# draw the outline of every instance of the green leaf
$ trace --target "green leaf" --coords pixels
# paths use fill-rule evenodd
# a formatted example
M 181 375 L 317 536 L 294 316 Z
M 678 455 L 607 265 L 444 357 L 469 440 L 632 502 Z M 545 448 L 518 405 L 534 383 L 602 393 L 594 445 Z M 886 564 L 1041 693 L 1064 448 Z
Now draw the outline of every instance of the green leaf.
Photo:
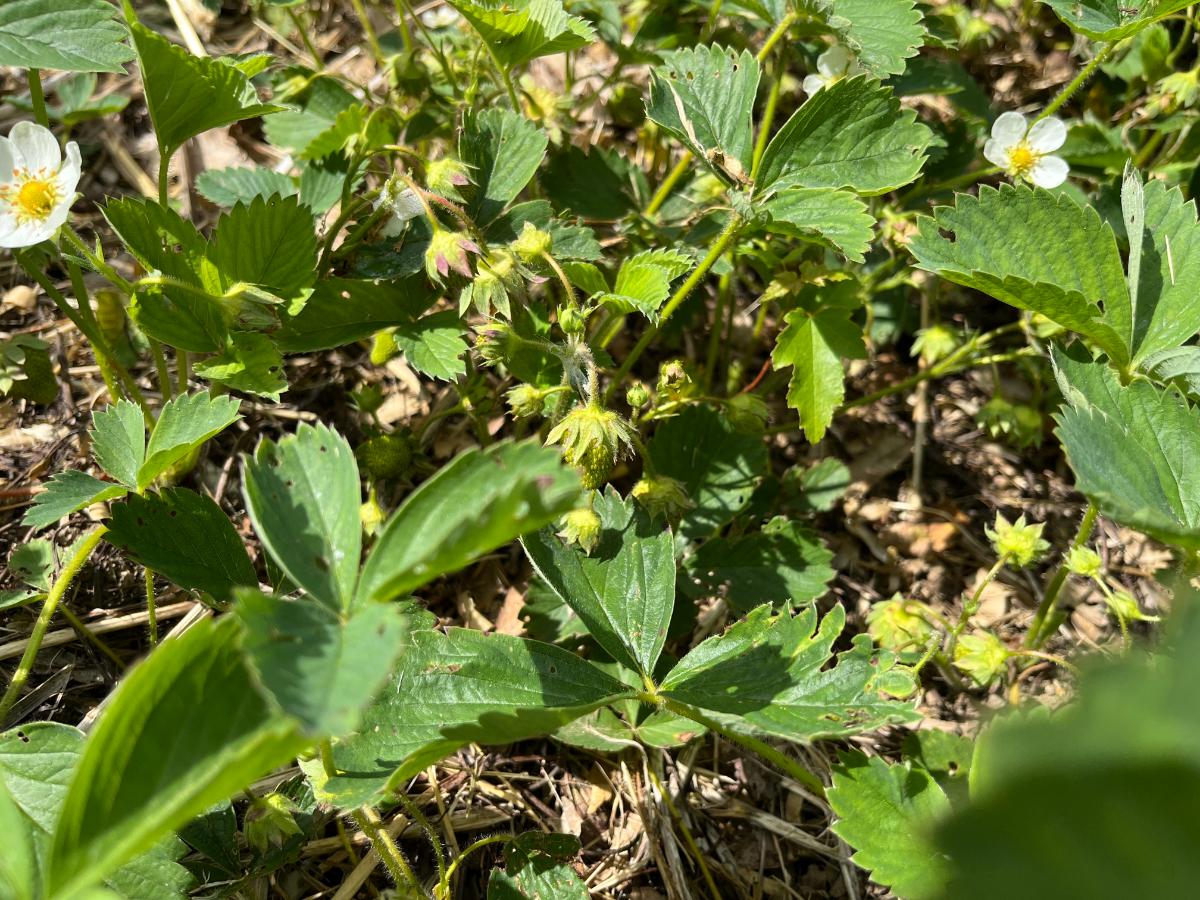
M 813 312 L 802 308 L 790 311 L 785 317 L 786 327 L 779 335 L 771 357 L 776 370 L 791 366 L 793 370 L 787 397 L 788 405 L 798 411 L 801 425 L 809 442 L 815 444 L 822 439 L 844 397 L 843 358 L 861 359 L 867 356 L 861 327 L 851 320 L 852 310 L 839 305 L 822 307 Z
M 891 671 L 891 661 L 882 655 L 873 657 L 870 638 L 862 633 L 854 638 L 852 649 L 839 655 L 833 668 L 823 668 L 832 657 L 831 648 L 845 626 L 845 612 L 841 606 L 834 606 L 817 627 L 817 613 L 813 606 L 794 617 L 788 613 L 775 615 L 764 605 L 728 629 L 724 634 L 706 639 L 683 658 L 660 685 L 660 692 L 671 699 L 706 711 L 733 730 L 807 742 L 871 731 L 887 723 L 912 721 L 919 717 L 911 705 L 891 700 L 877 684 Z
M 140 65 L 146 101 L 162 157 L 167 160 L 187 139 L 211 129 L 278 111 L 281 107 L 260 103 L 256 90 L 248 77 L 235 67 L 207 57 L 197 57 L 142 25 L 127 4 L 126 13 Z
M 592 220 L 615 221 L 645 203 L 646 183 L 644 174 L 626 158 L 614 151 L 596 145 L 585 150 L 571 144 L 552 154 L 538 178 L 547 195 L 558 209 Z
M 763 156 L 756 182 L 756 193 L 777 192 L 789 187 L 846 188 L 865 195 L 881 194 L 913 181 L 919 174 L 933 136 L 929 129 L 916 121 L 914 109 L 902 109 L 892 90 L 865 76 L 842 79 L 814 94 L 795 112 L 770 141 Z
M 1109 42 L 1128 37 L 1190 5 L 1190 0 L 1087 0 L 1042 0 L 1073 30 L 1094 40 Z
M 33 722 L 0 734 L 0 779 L 7 788 L 12 799 L 26 816 L 39 828 L 48 833 L 53 831 L 83 744 L 83 733 L 76 728 L 52 722 Z
M 18 334 L 0 342 L 0 394 L 16 399 L 23 399 L 42 404 L 50 404 L 57 398 L 59 389 L 46 342 L 27 334 Z
M 827 794 L 830 805 L 837 817 L 832 830 L 857 850 L 851 861 L 870 872 L 872 881 L 889 888 L 906 900 L 936 897 L 947 872 L 945 862 L 932 840 L 932 830 L 937 821 L 950 811 L 949 802 L 941 788 L 928 773 L 905 764 L 889 765 L 878 757 L 868 758 L 858 752 L 843 753 L 833 773 L 832 785 Z
M 594 40 L 595 32 L 585 19 L 566 14 L 561 0 L 518 0 L 502 3 L 487 0 L 477 3 L 466 0 L 456 0 L 452 4 L 475 28 L 505 69 L 512 69 L 540 57 L 582 48 Z
M 152 432 L 146 451 L 146 459 L 138 471 L 137 481 L 139 491 L 144 490 L 173 465 L 183 459 L 211 438 L 239 419 L 238 411 L 241 401 L 227 396 L 213 397 L 205 390 L 193 394 L 177 396 L 164 406 Z
M 385 686 L 368 709 L 357 734 L 334 744 L 333 755 L 337 776 L 327 778 L 319 761 L 302 764 L 320 799 L 348 809 L 372 801 L 386 787 L 397 784 L 469 743 L 502 744 L 546 733 L 605 704 L 631 696 L 634 692 L 571 652 L 529 640 L 452 628 L 448 632 L 420 631 L 413 634 L 413 646 L 404 653 Z
M 258 581 L 254 568 L 233 525 L 218 505 L 208 497 L 183 488 L 172 488 L 155 495 L 129 496 L 125 503 L 114 506 L 106 540 L 130 553 L 133 559 L 184 588 L 206 592 L 218 600 L 229 600 L 236 586 L 255 586 Z
M 638 253 L 624 260 L 617 275 L 613 291 L 603 293 L 599 301 L 622 313 L 639 311 L 652 321 L 658 321 L 657 311 L 670 294 L 670 283 L 692 267 L 694 260 L 690 255 L 679 251 L 667 250 L 657 250 Z
M 822 596 L 835 573 L 831 566 L 833 555 L 813 532 L 779 516 L 766 524 L 762 530 L 736 539 L 715 538 L 702 545 L 686 562 L 688 576 L 680 584 L 684 593 L 697 598 L 720 597 L 735 611 L 743 614 L 764 603 L 775 605 L 808 603 Z
M 211 258 L 224 279 L 227 288 L 236 282 L 254 284 L 283 299 L 292 299 L 313 284 L 317 260 L 316 242 L 311 213 L 295 196 L 256 198 L 248 204 L 238 204 L 221 218 L 214 231 Z
M 199 621 L 180 637 L 164 642 L 122 680 L 87 741 L 60 815 L 49 863 L 51 890 L 65 895 L 100 881 L 129 859 L 152 848 L 169 832 L 292 757 L 305 746 L 294 725 L 273 712 L 255 690 L 237 647 L 238 627 L 234 619 Z
M 92 504 L 117 498 L 125 495 L 127 489 L 121 485 L 101 480 L 81 471 L 67 470 L 54 475 L 45 485 L 46 490 L 36 495 L 31 506 L 26 512 L 22 520 L 23 524 L 39 529 L 55 523 L 61 519 Z
M 40 591 L 48 591 L 50 587 L 50 579 L 55 563 L 54 545 L 51 541 L 43 539 L 34 539 L 15 548 L 9 557 L 8 570 L 13 577 Z
M 198 361 L 193 370 L 197 376 L 226 386 L 231 389 L 253 394 L 278 402 L 280 396 L 288 387 L 282 355 L 268 336 L 255 332 L 235 332 L 230 335 L 230 344 L 223 353 Z
M 364 604 L 344 621 L 328 608 L 305 599 L 289 600 L 253 591 L 240 592 L 236 610 L 245 632 L 241 643 L 251 669 L 266 692 L 283 712 L 298 720 L 312 739 L 349 733 L 357 726 L 360 713 L 381 687 L 406 641 L 407 621 L 393 604 Z
M 826 17 L 826 22 L 837 34 L 842 43 L 855 55 L 862 66 L 872 74 L 880 78 L 903 73 L 906 67 L 906 60 L 917 55 L 925 36 L 921 12 L 917 9 L 915 0 L 823 0 L 820 4 Z
M 664 63 L 652 70 L 647 115 L 684 144 L 692 154 L 735 182 L 746 182 L 750 170 L 753 141 L 752 116 L 760 75 L 758 63 L 749 51 L 739 52 L 713 44 L 664 53 Z
M 359 473 L 353 452 L 344 438 L 324 425 L 312 426 L 304 423 L 294 433 L 275 442 L 266 439 L 259 444 L 253 458 L 243 457 L 243 493 L 250 518 L 265 548 L 290 580 L 332 611 L 339 612 L 349 609 L 354 594 L 361 554 L 362 528 L 359 516 L 361 500 Z
M 603 524 L 599 543 L 589 555 L 563 542 L 550 528 L 527 536 L 522 542 L 535 570 L 587 626 L 589 632 L 615 660 L 651 677 L 667 635 L 675 600 L 675 562 L 671 531 L 653 523 L 636 502 L 622 499 L 612 488 L 594 499 L 593 508 Z
M 6 839 L 0 844 L 0 887 L 4 892 L 4 896 L 13 900 L 40 900 L 40 875 L 38 859 L 38 850 L 33 829 L 13 799 L 3 780 L 0 778 L 0 826 Z
M 397 282 L 369 281 L 332 278 L 319 281 L 301 311 L 296 315 L 284 318 L 282 328 L 272 336 L 283 352 L 300 352 L 334 348 L 368 337 L 386 327 L 409 323 L 438 299 L 423 276 Z
M 1043 314 L 1053 321 L 1092 340 L 1120 365 L 1129 360 L 1130 333 L 1118 331 L 1109 322 L 1131 322 L 1129 295 L 1114 234 L 1093 208 L 1078 205 L 1068 194 L 1006 185 L 998 190 L 982 186 L 977 197 L 959 194 L 955 206 L 936 208 L 933 218 L 919 217 L 920 231 L 908 245 L 919 266 L 951 281 L 980 290 L 1017 308 Z
M 586 900 L 590 895 L 588 888 L 569 864 L 579 853 L 580 841 L 572 835 L 538 832 L 521 834 L 505 846 L 505 870 L 493 870 L 489 879 L 487 891 L 487 900 Z
M 1056 347 L 1053 357 L 1060 386 L 1067 403 L 1057 415 L 1059 435 L 1080 488 L 1109 517 L 1170 543 L 1190 548 L 1200 547 L 1200 471 L 1194 465 L 1195 450 L 1200 444 L 1200 412 L 1172 390 L 1160 388 L 1142 379 L 1122 387 L 1116 373 L 1106 364 L 1092 361 L 1084 348 L 1075 345 L 1064 351 Z
M 1169 897 L 1187 893 L 1200 874 L 1200 859 L 1189 851 L 1195 844 L 1193 811 L 1200 800 L 1200 712 L 1195 685 L 1200 677 L 1200 622 L 1195 615 L 1197 595 L 1181 577 L 1176 583 L 1175 614 L 1165 629 L 1166 639 L 1153 655 L 1140 649 L 1106 661 L 1093 660 L 1080 679 L 1077 700 L 1052 716 L 1004 716 L 981 734 L 971 772 L 971 804 L 939 823 L 937 841 L 953 870 L 942 896 L 998 900 L 1016 897 Z
M 201 195 L 216 205 L 228 208 L 240 203 L 249 203 L 257 198 L 267 198 L 275 195 L 288 196 L 298 193 L 292 177 L 262 166 L 205 170 L 197 176 L 196 186 Z
M 1178 188 L 1170 188 L 1160 180 L 1151 180 L 1144 185 L 1145 229 L 1140 247 L 1138 287 L 1133 325 L 1133 362 L 1137 364 L 1160 352 L 1177 347 L 1191 339 L 1200 329 L 1200 230 L 1194 201 L 1186 201 Z
M 50 69 L 85 72 L 124 72 L 123 64 L 135 56 L 126 43 L 127 31 L 115 18 L 116 9 L 104 0 L 7 0 L 0 8 L 0 65 L 32 69 Z
M 762 207 L 771 216 L 765 227 L 769 231 L 811 240 L 834 249 L 852 261 L 861 262 L 873 236 L 874 219 L 867 211 L 866 205 L 850 192 L 808 188 L 791 188 L 773 195 Z
M 330 76 L 312 75 L 307 89 L 298 100 L 289 100 L 295 107 L 269 116 L 264 120 L 263 127 L 269 143 L 302 157 L 309 145 L 322 134 L 334 127 L 339 114 L 357 102 L 354 96 L 335 78 Z
M 694 405 L 662 423 L 649 443 L 648 448 L 658 473 L 682 481 L 694 506 L 683 519 L 679 530 L 687 538 L 708 537 L 730 520 L 747 505 L 754 490 L 766 471 L 767 453 L 761 436 L 740 431 L 725 417 L 708 405 Z
M 1200 348 L 1193 344 L 1168 350 L 1161 351 L 1147 357 L 1142 364 L 1142 370 L 1150 377 L 1161 384 L 1173 386 L 1193 400 L 1200 400 Z
M 93 424 L 90 432 L 94 456 L 98 464 L 111 476 L 131 490 L 137 490 L 137 474 L 145 459 L 146 441 L 146 427 L 143 413 L 136 404 L 123 399 L 93 414 Z
M 358 591 L 358 602 L 384 601 L 405 595 L 441 575 L 461 569 L 479 557 L 527 532 L 543 527 L 574 507 L 579 495 L 578 475 L 563 463 L 557 451 L 540 446 L 536 440 L 517 443 L 501 442 L 484 450 L 472 449 L 459 455 L 407 497 L 385 525 L 365 565 Z
M 549 138 L 543 130 L 517 113 L 504 109 L 492 108 L 466 117 L 459 145 L 461 160 L 472 168 L 471 178 L 477 187 L 467 211 L 482 227 L 497 218 L 507 205 L 515 199 L 532 178 L 544 156 Z
M 467 348 L 463 323 L 457 312 L 453 310 L 446 310 L 423 317 L 412 324 L 399 325 L 392 333 L 393 341 L 413 368 L 425 375 L 442 380 L 452 381 L 466 374 L 466 366 L 463 356 Z

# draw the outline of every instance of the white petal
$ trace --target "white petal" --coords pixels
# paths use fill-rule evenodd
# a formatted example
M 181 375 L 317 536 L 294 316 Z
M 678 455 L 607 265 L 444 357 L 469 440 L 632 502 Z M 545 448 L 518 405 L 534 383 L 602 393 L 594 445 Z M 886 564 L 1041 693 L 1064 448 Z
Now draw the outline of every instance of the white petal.
M 1052 152 L 1062 147 L 1066 139 L 1067 133 L 1067 128 L 1064 122 L 1056 117 L 1051 116 L 1041 120 L 1033 125 L 1029 132 L 1028 139 L 1030 146 L 1036 151 L 1043 154 Z
M 812 95 L 816 93 L 825 86 L 825 81 L 820 75 L 807 75 L 802 82 L 802 88 L 806 94 Z
M 1059 157 L 1051 156 L 1045 156 L 1038 160 L 1030 170 L 1029 178 L 1036 186 L 1044 188 L 1056 188 L 1066 180 L 1069 170 L 1068 164 Z
M 63 195 L 73 199 L 81 174 L 81 158 L 78 146 L 75 142 L 69 142 L 66 148 L 66 158 L 61 167 L 56 180 Z
M 849 52 L 839 44 L 835 44 L 817 57 L 817 68 L 819 73 L 829 79 L 845 74 L 851 59 Z
M 1002 114 L 993 123 L 991 131 L 991 137 L 1007 147 L 1013 147 L 1026 137 L 1027 121 L 1025 117 L 1019 113 L 1010 111 Z
M 1010 158 L 1011 146 L 1003 143 L 995 139 L 989 139 L 984 146 L 983 153 L 985 158 L 994 165 L 1006 170 L 1010 164 Z
M 62 162 L 62 153 L 58 142 L 51 131 L 35 123 L 25 121 L 15 124 L 8 135 L 15 149 L 22 159 L 25 167 L 34 171 L 44 168 L 50 171 L 56 171 Z
M 50 233 L 48 236 L 52 236 L 67 221 L 74 198 L 73 193 L 53 208 L 49 216 L 39 224 Z
M 8 232 L 0 233 L 0 246 L 11 248 L 20 248 L 32 246 L 47 240 L 53 235 L 57 228 L 48 228 L 44 223 L 36 222 L 29 222 L 22 225 L 18 225 Z
M 17 162 L 15 156 L 11 143 L 7 138 L 0 136 L 0 185 L 8 184 L 14 180 L 13 171 L 17 166 Z

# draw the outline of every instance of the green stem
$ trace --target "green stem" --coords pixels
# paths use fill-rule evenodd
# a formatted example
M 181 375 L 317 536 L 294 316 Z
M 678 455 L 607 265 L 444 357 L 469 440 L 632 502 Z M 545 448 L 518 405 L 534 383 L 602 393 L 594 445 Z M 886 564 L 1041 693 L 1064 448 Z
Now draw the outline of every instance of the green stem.
M 959 638 L 982 603 L 982 596 L 984 591 L 995 579 L 1006 564 L 1006 558 L 1002 557 L 989 570 L 971 597 L 964 605 L 958 620 L 947 636 L 944 652 L 946 659 L 952 663 L 954 659 L 954 652 Z
M 760 63 L 764 61 L 780 40 L 784 37 L 791 26 L 799 17 L 795 11 L 788 13 L 775 27 L 756 56 L 756 60 Z
M 307 30 L 304 26 L 295 10 L 294 6 L 287 6 L 285 9 L 304 45 L 311 57 L 316 71 L 323 71 L 324 67 L 323 61 L 320 54 L 308 34 Z
M 765 150 L 771 135 L 771 129 L 776 112 L 780 95 L 783 78 L 782 70 L 776 70 L 769 91 L 765 108 L 761 119 L 752 157 L 750 180 L 754 181 L 758 173 Z
M 1053 114 L 1092 76 L 1099 65 L 1113 52 L 1118 42 L 1114 41 L 1105 44 L 1099 51 L 1069 83 L 1064 87 L 1035 119 L 1035 123 Z
M 173 398 L 173 390 L 162 345 L 157 339 L 147 337 L 148 343 L 155 366 L 158 384 L 164 403 Z
M 563 288 L 565 297 L 566 305 L 570 307 L 577 307 L 577 302 L 576 293 L 567 275 L 559 263 L 547 252 L 543 252 L 541 255 L 542 260 L 547 263 L 554 272 Z
M 88 326 L 98 334 L 103 334 L 92 310 L 90 296 L 78 265 L 70 259 L 64 259 L 76 298 L 76 303 L 81 319 L 87 322 Z M 115 403 L 124 393 L 117 385 L 109 359 L 100 347 L 93 345 L 93 352 L 111 401 Z
M 147 612 L 148 617 L 147 621 L 150 645 L 152 648 L 158 644 L 158 632 L 156 598 L 154 586 L 154 572 L 148 567 L 144 567 L 144 576 Z
M 158 200 L 161 206 L 165 208 L 169 208 L 169 174 L 170 156 L 160 152 L 159 166 L 157 175 L 158 191 Z
M 433 850 L 439 874 L 439 883 L 444 880 L 448 882 L 447 870 L 444 852 L 440 838 L 427 817 L 405 793 L 401 792 L 395 795 L 400 804 L 408 815 L 415 821 L 425 834 Z
M 334 778 L 337 772 L 330 740 L 327 738 L 321 741 L 318 746 L 323 769 L 325 776 L 330 779 Z
M 122 276 L 111 266 L 90 249 L 78 234 L 68 226 L 64 226 L 60 233 L 83 257 L 95 270 L 126 294 L 134 294 L 134 284 Z
M 362 26 L 373 55 L 381 67 L 385 65 L 385 56 L 374 28 L 370 21 L 366 8 L 361 0 L 351 0 L 352 7 Z
M 645 209 L 643 215 L 650 219 L 656 214 L 668 198 L 676 185 L 690 169 L 693 156 L 690 152 L 686 151 L 672 170 L 668 174 L 661 183 Z
M 521 113 L 520 100 L 508 70 L 501 62 L 490 42 L 481 38 L 482 43 L 501 78 L 513 110 L 519 114 Z
M 40 125 L 49 128 L 49 120 L 45 102 L 44 93 L 39 69 L 30 67 L 27 71 L 27 79 L 35 121 Z
M 704 385 L 708 391 L 712 392 L 712 384 L 715 373 L 717 360 L 720 350 L 724 312 L 726 304 L 732 305 L 731 292 L 731 274 L 727 273 L 721 276 L 718 286 L 717 299 L 714 309 L 704 373 Z
M 498 834 L 479 839 L 462 850 L 458 857 L 451 862 L 439 882 L 439 888 L 440 896 L 448 897 L 451 880 L 459 867 L 472 853 L 486 846 L 513 841 L 513 835 Z
M 11 681 L 0 702 L 0 723 L 4 722 L 18 698 L 31 672 L 33 664 L 55 612 L 70 585 L 107 530 L 106 526 L 101 525 L 76 542 L 74 552 L 56 578 L 44 602 L 26 647 Z
M 690 706 L 658 695 L 662 705 L 671 712 L 697 722 L 715 733 L 756 753 L 822 798 L 825 796 L 825 785 L 817 776 L 799 763 L 768 744 L 755 738 L 732 731 L 720 723 L 706 716 L 698 710 Z
M 733 214 L 717 240 L 691 274 L 672 296 L 661 310 L 659 323 L 648 328 L 623 361 L 608 390 L 605 400 L 609 400 L 622 381 L 645 350 L 655 339 L 661 327 L 671 316 L 703 279 L 711 268 L 737 238 L 742 222 L 740 216 Z
M 367 837 L 376 853 L 388 870 L 397 885 L 406 884 L 420 895 L 421 891 L 420 883 L 398 846 L 381 822 L 378 814 L 371 806 L 364 806 L 353 812 L 352 817 Z
M 176 353 L 177 365 L 177 376 L 176 381 L 177 389 L 177 393 L 182 396 L 187 394 L 190 377 L 190 364 L 188 351 L 181 349 L 177 349 Z
M 1069 572 L 1064 557 L 1049 583 L 1036 611 L 1023 645 L 1029 649 L 1038 649 L 1048 635 L 1042 635 L 1052 617 L 1059 597 Z M 1090 537 L 1098 514 L 1098 507 L 1090 502 L 1069 548 L 1073 550 L 1083 546 Z

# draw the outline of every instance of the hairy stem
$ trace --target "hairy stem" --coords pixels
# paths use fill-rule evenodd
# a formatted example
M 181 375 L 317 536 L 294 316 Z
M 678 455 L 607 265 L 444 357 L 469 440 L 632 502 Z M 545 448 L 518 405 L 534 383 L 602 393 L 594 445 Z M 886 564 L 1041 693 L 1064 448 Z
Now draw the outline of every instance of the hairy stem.
M 420 895 L 421 891 L 420 883 L 397 844 L 382 823 L 377 811 L 368 805 L 353 811 L 352 817 L 367 837 L 377 855 L 386 867 L 398 886 L 406 884 Z
M 1036 611 L 1023 645 L 1029 649 L 1038 649 L 1049 635 L 1044 633 L 1052 617 L 1060 594 L 1069 573 L 1064 556 L 1048 585 Z M 1094 503 L 1090 502 L 1069 548 L 1073 550 L 1083 546 L 1090 537 L 1098 514 L 1098 509 Z

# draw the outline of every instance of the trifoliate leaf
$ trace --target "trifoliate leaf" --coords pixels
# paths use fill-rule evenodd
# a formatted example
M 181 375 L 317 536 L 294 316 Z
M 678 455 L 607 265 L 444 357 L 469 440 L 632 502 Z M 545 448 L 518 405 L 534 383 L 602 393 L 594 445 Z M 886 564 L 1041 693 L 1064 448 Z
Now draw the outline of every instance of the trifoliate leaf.
M 1097 41 L 1111 42 L 1134 35 L 1150 25 L 1191 5 L 1190 0 L 1138 0 L 1134 3 L 1127 0 L 1042 0 L 1073 30 Z
M 477 3 L 466 0 L 455 0 L 452 4 L 478 31 L 482 39 L 490 45 L 500 63 L 510 70 L 539 57 L 580 49 L 590 43 L 595 37 L 595 31 L 585 19 L 567 14 L 560 0 L 518 0 L 502 3 L 491 0 Z
M 594 500 L 593 508 L 603 524 L 599 542 L 589 554 L 564 543 L 551 528 L 526 536 L 522 543 L 536 571 L 583 620 L 592 636 L 613 658 L 645 674 L 652 675 L 670 623 L 675 597 L 675 564 L 671 531 L 653 523 L 633 500 L 623 500 L 611 488 Z
M 812 240 L 835 249 L 852 261 L 861 262 L 872 238 L 874 219 L 867 211 L 866 205 L 852 193 L 846 191 L 797 187 L 784 190 L 771 197 L 763 206 L 771 218 L 765 227 L 769 231 Z
M 549 732 L 603 705 L 633 695 L 633 691 L 573 653 L 550 645 L 508 636 L 455 628 L 446 633 L 422 630 L 413 634 L 413 646 L 402 654 L 387 683 L 367 709 L 357 733 L 333 745 L 336 775 L 327 778 L 319 760 L 302 764 L 312 780 L 319 799 L 349 809 L 371 801 L 381 791 L 416 773 L 468 743 L 501 744 Z
M 108 474 L 131 490 L 137 490 L 137 474 L 145 460 L 146 430 L 145 419 L 141 410 L 136 404 L 123 400 L 93 413 L 93 422 L 90 434 L 96 461 Z
M 920 231 L 908 245 L 919 266 L 953 282 L 978 289 L 1018 308 L 1038 313 L 1090 339 L 1121 365 L 1129 360 L 1130 334 L 1124 330 L 1131 320 L 1129 295 L 1114 233 L 1093 208 L 1081 206 L 1066 194 L 1006 185 L 998 190 L 984 186 L 977 197 L 958 195 L 955 207 L 937 207 L 933 218 L 919 217 Z
M 123 64 L 135 56 L 126 43 L 127 29 L 115 19 L 116 8 L 105 0 L 9 0 L 0 6 L 0 65 L 34 69 L 49 69 L 88 72 L 124 73 Z
M 354 454 L 346 440 L 327 426 L 302 424 L 295 434 L 276 441 L 264 440 L 258 446 L 253 457 L 243 458 L 243 492 L 251 521 L 264 546 L 289 579 L 330 610 L 340 612 L 350 608 L 358 576 L 362 538 L 359 510 L 361 502 L 359 473 Z
M 274 195 L 287 196 L 297 193 L 297 188 L 291 177 L 263 166 L 256 166 L 206 170 L 198 175 L 196 181 L 197 190 L 207 199 L 216 205 L 228 208 L 240 203 L 250 203 L 256 198 L 266 198 Z
M 187 456 L 239 418 L 238 411 L 241 401 L 227 396 L 212 397 L 207 390 L 192 394 L 177 396 L 164 406 L 151 434 L 146 451 L 145 461 L 137 472 L 138 490 L 143 491 L 169 468 Z
M 807 439 L 812 443 L 820 441 L 844 397 L 844 376 L 842 360 L 865 358 L 866 350 L 861 327 L 851 320 L 851 310 L 841 306 L 827 306 L 811 311 L 804 309 L 793 310 L 785 316 L 786 327 L 778 337 L 772 358 L 775 369 L 794 367 L 787 397 L 789 406 L 797 410 Z
M 869 636 L 856 635 L 852 649 L 839 655 L 833 668 L 824 669 L 832 657 L 832 646 L 846 625 L 843 607 L 835 605 L 817 627 L 817 612 L 813 606 L 794 617 L 788 612 L 773 616 L 769 606 L 762 606 L 718 636 L 707 639 L 685 656 L 661 683 L 660 692 L 670 699 L 701 709 L 734 730 L 800 741 L 840 737 L 871 730 L 891 722 L 914 721 L 918 716 L 911 704 L 895 702 L 879 687 L 893 664 L 886 656 L 873 657 Z
M 98 502 L 114 499 L 125 495 L 127 491 L 123 485 L 105 481 L 83 472 L 75 470 L 67 470 L 54 475 L 45 485 L 46 490 L 36 495 L 32 505 L 25 513 L 22 523 L 33 528 L 42 528 L 55 523 L 64 517 Z
M 1056 371 L 1066 403 L 1058 415 L 1059 435 L 1081 491 L 1094 501 L 1105 515 L 1167 542 L 1190 548 L 1200 547 L 1200 470 L 1194 465 L 1196 448 L 1200 445 L 1200 413 L 1173 390 L 1160 388 L 1140 378 L 1122 386 L 1116 372 L 1104 363 L 1091 360 L 1087 351 L 1077 344 L 1066 350 L 1055 349 L 1054 359 Z
M 882 77 L 904 73 L 906 66 L 906 60 L 917 55 L 925 35 L 921 12 L 917 9 L 915 0 L 818 0 L 829 26 L 865 69 L 875 76 Z
M 142 25 L 127 5 L 126 14 L 139 60 L 146 101 L 162 157 L 166 160 L 188 139 L 205 131 L 278 111 L 281 107 L 260 102 L 255 88 L 246 75 L 237 68 L 207 57 L 197 57 Z
M 683 143 L 692 154 L 735 182 L 743 182 L 748 178 L 753 139 L 752 114 L 760 75 L 758 63 L 748 51 L 737 52 L 717 45 L 697 47 L 666 53 L 664 64 L 652 70 L 647 115 Z
M 837 818 L 833 826 L 834 832 L 857 850 L 851 861 L 870 872 L 872 881 L 889 888 L 906 900 L 936 897 L 946 877 L 946 861 L 932 840 L 933 828 L 951 809 L 946 795 L 931 775 L 906 763 L 889 765 L 878 757 L 868 758 L 857 752 L 843 753 L 833 773 L 832 786 L 826 795 Z
M 445 310 L 422 318 L 411 324 L 400 325 L 391 334 L 397 347 L 416 370 L 430 377 L 451 382 L 466 373 L 466 365 L 463 357 L 467 349 L 465 338 L 466 330 L 457 312 L 453 310 Z
M 193 370 L 198 377 L 224 385 L 231 389 L 256 395 L 277 402 L 288 386 L 282 356 L 279 350 L 267 335 L 254 332 L 236 332 L 230 335 L 230 343 L 221 354 L 197 361 Z
M 205 592 L 220 600 L 230 600 L 235 587 L 257 585 L 257 576 L 240 537 L 227 516 L 215 502 L 206 496 L 183 488 L 171 488 L 156 495 L 130 496 L 125 503 L 115 505 L 106 540 L 127 551 L 134 560 L 184 588 Z
M 506 206 L 514 200 L 533 177 L 544 156 L 549 139 L 543 130 L 517 113 L 503 109 L 488 109 L 466 118 L 459 145 L 460 158 L 471 168 L 475 191 L 468 210 L 479 224 L 486 225 L 496 219 Z
M 891 90 L 865 75 L 840 80 L 814 94 L 794 113 L 771 140 L 763 156 L 756 182 L 756 192 L 779 191 L 791 186 L 835 188 L 847 188 L 864 195 L 881 194 L 915 180 L 925 160 L 924 152 L 932 140 L 932 131 L 915 120 L 915 111 L 903 109 Z

